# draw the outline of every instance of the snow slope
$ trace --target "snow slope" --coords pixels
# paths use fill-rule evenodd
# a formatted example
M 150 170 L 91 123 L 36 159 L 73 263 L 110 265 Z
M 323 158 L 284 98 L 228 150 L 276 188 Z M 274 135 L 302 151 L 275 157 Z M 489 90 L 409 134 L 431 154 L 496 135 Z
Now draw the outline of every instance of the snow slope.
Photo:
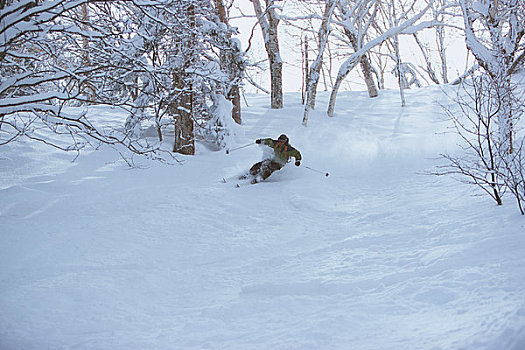
M 440 161 L 439 152 L 457 152 L 453 135 L 442 132 L 448 128 L 439 105 L 449 103 L 438 87 L 407 91 L 407 107 L 401 108 L 397 91 L 387 91 L 372 101 L 362 92 L 340 93 L 335 117 L 329 119 L 323 113 L 327 96 L 319 93 L 318 111 L 312 113 L 308 128 L 301 127 L 301 108 L 297 94 L 286 95 L 284 110 L 269 110 L 267 96 L 248 96 L 249 107 L 244 107 L 244 135 L 237 135 L 238 145 L 286 133 L 303 155 L 303 165 L 331 173 L 329 177 L 291 164 L 260 184 L 235 189 L 234 181 L 220 182 L 243 171 L 260 159 L 264 149 L 256 145 L 227 154 L 199 145 L 198 156 L 185 158 L 185 164 L 172 166 L 141 161 L 141 168 L 130 169 L 109 149 L 82 155 L 71 164 L 72 157 L 25 141 L 2 147 L 0 162 L 0 349 L 10 349 L 123 349 L 464 349 L 525 350 L 525 222 L 510 198 L 499 208 L 488 197 L 474 196 L 476 189 L 449 178 L 424 175 Z M 89 112 L 103 120 L 125 118 L 115 111 L 98 107 Z

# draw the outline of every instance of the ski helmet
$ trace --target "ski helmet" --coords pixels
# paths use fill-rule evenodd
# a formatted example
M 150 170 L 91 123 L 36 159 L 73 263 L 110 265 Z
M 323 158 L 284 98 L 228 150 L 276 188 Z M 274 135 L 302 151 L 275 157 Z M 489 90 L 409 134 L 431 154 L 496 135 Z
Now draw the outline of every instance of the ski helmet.
M 286 144 L 289 142 L 289 138 L 284 134 L 281 134 L 278 139 L 279 142 L 282 142 Z

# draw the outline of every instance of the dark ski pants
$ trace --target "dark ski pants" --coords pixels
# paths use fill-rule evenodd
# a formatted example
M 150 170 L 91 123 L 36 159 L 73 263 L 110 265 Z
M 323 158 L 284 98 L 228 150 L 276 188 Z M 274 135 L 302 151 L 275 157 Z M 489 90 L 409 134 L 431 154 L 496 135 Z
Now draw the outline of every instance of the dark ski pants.
M 250 169 L 250 174 L 254 176 L 256 176 L 260 175 L 262 179 L 263 180 L 264 180 L 269 177 L 272 173 L 282 168 L 284 166 L 283 165 L 277 162 L 270 160 L 264 160 L 253 165 Z

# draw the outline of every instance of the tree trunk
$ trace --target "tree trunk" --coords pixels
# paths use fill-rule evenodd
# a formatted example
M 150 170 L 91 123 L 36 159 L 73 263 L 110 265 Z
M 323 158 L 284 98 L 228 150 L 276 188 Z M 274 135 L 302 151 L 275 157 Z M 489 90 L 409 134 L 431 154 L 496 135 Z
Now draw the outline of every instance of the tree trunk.
M 86 66 L 91 66 L 91 62 L 89 54 L 89 39 L 85 34 L 82 38 L 82 44 L 84 52 L 83 53 L 84 62 Z M 81 8 L 82 14 L 82 19 L 83 23 L 82 28 L 84 31 L 88 31 L 89 16 L 88 7 L 87 3 L 83 3 Z
M 221 67 L 228 72 L 231 86 L 226 97 L 233 103 L 232 116 L 233 120 L 238 124 L 242 124 L 241 111 L 241 103 L 240 92 L 238 84 L 240 80 L 241 73 L 236 65 L 238 60 L 233 51 L 233 45 L 230 45 L 231 50 L 222 50 L 221 55 Z M 215 0 L 216 9 L 218 13 L 219 20 L 227 26 L 229 26 L 229 22 L 225 7 L 224 8 L 223 0 Z M 228 31 L 227 39 L 231 42 L 231 32 Z
M 195 155 L 194 134 L 194 125 L 192 117 L 190 111 L 185 111 L 179 110 L 179 113 L 175 120 L 175 134 L 173 152 L 174 152 L 186 155 Z M 192 104 L 192 96 L 186 96 L 181 104 L 189 107 L 188 105 Z
M 92 65 L 90 54 L 90 42 L 88 37 L 84 35 L 82 38 L 82 47 L 83 53 L 82 51 L 83 64 L 87 67 Z M 82 29 L 87 32 L 89 29 L 89 11 L 87 3 L 83 3 L 81 7 L 82 25 Z M 95 101 L 96 87 L 91 84 L 87 83 L 86 86 L 86 98 L 90 103 Z
M 367 54 L 366 54 L 361 57 L 360 62 L 361 68 L 364 76 L 364 80 L 368 90 L 369 97 L 373 98 L 378 96 L 378 92 L 371 72 L 372 70 L 371 64 Z M 355 52 L 359 50 L 357 37 L 345 27 L 344 33 L 349 39 Z
M 321 70 L 323 54 L 327 44 L 328 38 L 330 32 L 329 27 L 331 17 L 337 0 L 328 0 L 325 5 L 325 9 L 323 15 L 323 20 L 320 27 L 318 36 L 319 44 L 319 51 L 315 61 L 313 62 L 308 76 L 309 78 L 306 85 L 307 98 L 302 123 L 306 127 L 308 120 L 310 110 L 315 108 L 315 103 L 317 88 Z
M 404 74 L 404 72 L 401 67 L 401 59 L 399 49 L 399 40 L 397 34 L 394 38 L 394 45 L 395 53 L 396 67 L 399 89 L 401 101 L 401 106 L 404 107 L 406 106 L 406 103 L 404 90 L 406 86 Z
M 177 90 L 181 91 L 172 105 L 172 115 L 174 115 L 174 141 L 173 152 L 174 152 L 186 155 L 194 155 L 195 151 L 194 138 L 194 128 L 193 115 L 194 101 L 193 93 L 191 90 L 191 84 L 189 84 L 184 73 L 180 72 L 174 74 L 174 83 Z
M 514 131 L 513 102 L 511 96 L 512 96 L 510 76 L 506 75 L 498 79 L 497 84 L 500 85 L 499 89 L 500 95 L 498 100 L 500 101 L 500 111 L 498 115 L 498 121 L 501 143 L 504 147 L 505 153 L 511 155 L 514 151 L 514 146 L 513 137 Z
M 232 86 L 227 97 L 232 103 L 233 106 L 232 111 L 232 117 L 236 124 L 242 124 L 241 102 L 240 90 L 239 88 L 236 84 L 235 86 Z
M 270 59 L 271 89 L 271 109 L 279 109 L 283 108 L 283 103 L 282 80 L 282 62 L 280 57 L 274 57 Z
M 355 60 L 350 64 L 344 72 L 340 72 L 336 80 L 331 93 L 328 108 L 327 113 L 329 117 L 333 117 L 333 116 L 335 105 L 337 94 L 342 83 L 346 77 L 360 61 L 361 60 Z
M 444 28 L 440 26 L 439 25 L 436 29 L 437 33 L 437 40 L 439 52 L 441 63 L 442 73 L 442 77 L 444 84 L 448 84 L 449 82 L 448 77 L 447 60 L 445 43 L 444 34 Z
M 282 60 L 280 56 L 278 37 L 278 28 L 279 20 L 274 8 L 270 7 L 273 5 L 274 0 L 266 0 L 266 8 L 263 13 L 259 0 L 251 0 L 260 25 L 262 30 L 263 37 L 269 61 L 271 85 L 271 109 L 279 109 L 283 107 L 282 78 Z
M 369 95 L 370 98 L 374 98 L 378 96 L 378 93 L 376 85 L 373 79 L 372 73 L 371 64 L 369 59 L 368 56 L 364 55 L 361 59 L 360 63 L 361 65 L 364 76 L 365 83 L 366 83 Z
M 401 60 L 399 48 L 399 36 L 397 32 L 393 37 L 394 57 L 395 58 L 397 75 L 400 94 L 401 102 L 401 107 L 405 107 L 406 103 L 404 90 L 406 86 L 404 72 L 401 67 Z M 396 27 L 399 25 L 399 21 L 396 15 L 396 5 L 393 1 L 391 8 L 392 14 L 391 12 L 392 17 L 391 17 L 394 22 L 394 26 Z
M 174 117 L 174 141 L 173 152 L 188 155 L 195 155 L 194 132 L 194 123 L 193 118 L 194 102 L 193 87 L 189 76 L 187 70 L 194 65 L 194 51 L 193 47 L 196 42 L 194 31 L 189 31 L 192 33 L 181 46 L 181 54 L 185 60 L 181 70 L 173 73 L 173 83 L 178 95 L 172 103 L 171 112 Z M 196 25 L 195 18 L 195 8 L 193 4 L 187 7 L 187 16 L 189 25 L 192 29 Z
M 302 104 L 304 105 L 306 101 L 306 94 L 307 86 L 309 78 L 309 71 L 308 42 L 308 38 L 306 35 L 304 38 L 304 52 L 303 50 L 303 46 L 301 43 L 302 55 L 303 67 L 302 72 L 303 76 L 302 83 Z

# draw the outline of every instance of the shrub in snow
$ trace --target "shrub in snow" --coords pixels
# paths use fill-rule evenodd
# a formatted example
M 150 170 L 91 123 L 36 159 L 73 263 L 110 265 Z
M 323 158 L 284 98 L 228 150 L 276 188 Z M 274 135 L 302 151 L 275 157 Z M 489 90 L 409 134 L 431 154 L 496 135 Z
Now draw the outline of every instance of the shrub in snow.
M 475 77 L 470 81 L 465 81 L 461 84 L 461 88 L 455 98 L 459 111 L 447 109 L 447 113 L 454 125 L 456 131 L 463 141 L 461 145 L 464 152 L 458 155 L 443 154 L 444 158 L 448 160 L 449 164 L 441 168 L 446 170 L 437 174 L 460 174 L 466 182 L 476 185 L 495 200 L 498 205 L 502 205 L 502 196 L 507 187 L 502 176 L 503 164 L 499 155 L 502 148 L 498 135 L 497 120 L 497 114 L 501 107 L 501 101 L 496 96 L 497 88 L 487 75 Z
M 512 101 L 511 105 L 506 107 L 518 121 L 523 114 L 525 106 L 521 99 L 516 98 L 513 92 L 520 89 L 513 89 L 510 95 L 503 99 L 500 94 L 507 91 L 499 86 L 497 81 L 487 74 L 483 74 L 464 81 L 455 100 L 460 111 L 446 110 L 448 115 L 454 124 L 455 129 L 462 139 L 462 153 L 455 155 L 446 154 L 442 156 L 450 162 L 437 174 L 460 174 L 467 183 L 476 185 L 496 201 L 498 205 L 502 204 L 504 194 L 508 191 L 515 197 L 520 211 L 524 216 L 525 190 L 525 138 L 514 136 L 512 152 L 509 152 L 507 139 L 501 137 L 499 112 L 503 109 L 502 104 Z

